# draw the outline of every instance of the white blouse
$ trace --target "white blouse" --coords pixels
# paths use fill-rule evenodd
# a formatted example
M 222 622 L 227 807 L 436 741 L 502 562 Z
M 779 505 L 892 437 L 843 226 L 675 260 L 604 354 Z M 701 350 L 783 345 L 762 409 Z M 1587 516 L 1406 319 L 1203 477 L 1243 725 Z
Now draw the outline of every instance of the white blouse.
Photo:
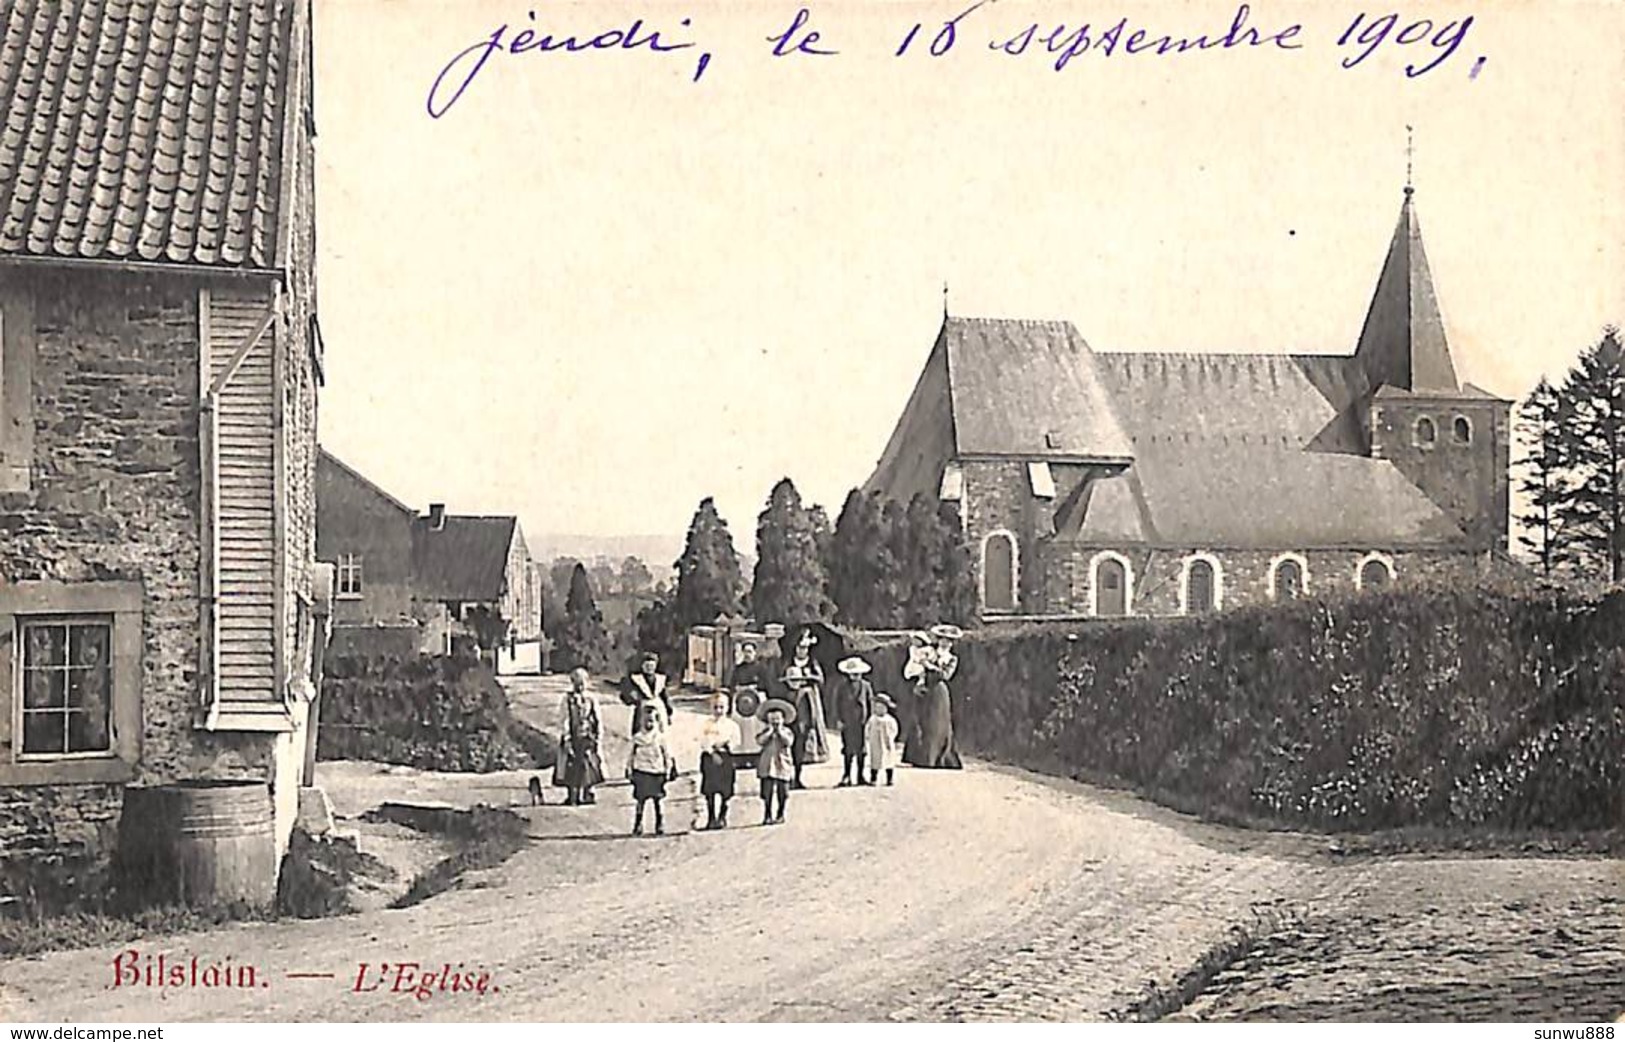
M 711 717 L 706 719 L 701 732 L 701 748 L 708 750 L 727 745 L 732 749 L 738 749 L 743 743 L 740 729 L 736 722 L 727 717 Z

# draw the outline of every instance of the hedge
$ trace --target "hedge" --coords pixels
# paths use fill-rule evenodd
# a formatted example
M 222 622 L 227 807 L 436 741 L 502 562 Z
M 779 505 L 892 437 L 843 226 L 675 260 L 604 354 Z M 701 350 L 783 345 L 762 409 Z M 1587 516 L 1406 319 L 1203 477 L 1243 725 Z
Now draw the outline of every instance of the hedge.
M 413 655 L 409 657 L 343 656 L 327 659 L 322 688 L 317 756 L 323 760 L 358 759 L 406 765 L 428 770 L 477 772 L 551 767 L 556 757 L 556 740 L 515 718 L 505 692 L 487 665 L 461 659 Z
M 961 668 L 954 684 L 956 738 L 963 750 L 1007 762 L 1127 785 L 1159 801 L 1219 819 L 1332 831 L 1432 826 L 1530 830 L 1585 830 L 1617 827 L 1625 816 L 1625 650 L 1625 596 L 1536 588 L 1405 588 L 1336 600 L 1242 609 L 1200 618 L 977 631 L 960 645 Z M 898 692 L 904 647 L 891 643 L 868 652 L 880 688 Z

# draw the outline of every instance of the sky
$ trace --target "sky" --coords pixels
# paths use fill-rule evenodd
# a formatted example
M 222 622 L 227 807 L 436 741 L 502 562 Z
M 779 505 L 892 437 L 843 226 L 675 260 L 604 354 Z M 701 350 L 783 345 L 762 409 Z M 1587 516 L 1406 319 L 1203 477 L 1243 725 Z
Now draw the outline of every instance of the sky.
M 962 17 L 946 54 L 930 56 L 930 39 L 972 3 L 836 2 L 805 8 L 819 54 L 771 52 L 801 3 L 567 4 L 473 0 L 316 0 L 318 274 L 327 370 L 318 423 L 326 447 L 411 505 L 445 502 L 451 512 L 519 514 L 527 533 L 682 534 L 700 498 L 712 495 L 744 550 L 772 485 L 783 476 L 831 512 L 869 475 L 919 374 L 947 308 L 955 315 L 1070 320 L 1095 350 L 1351 352 L 1399 211 L 1411 125 L 1414 197 L 1452 349 L 1464 378 L 1516 399 L 1543 373 L 1560 375 L 1606 324 L 1625 321 L 1625 4 L 1561 2 L 1413 3 L 1369 54 L 1358 35 L 1385 12 L 1351 3 L 1251 3 L 1246 20 L 1267 42 L 1163 55 L 1083 52 L 1058 69 L 1043 40 L 1059 25 L 1058 48 L 1087 20 L 1092 41 L 1121 17 L 1153 36 L 1224 35 L 1238 3 L 994 0 Z M 456 56 L 503 26 L 586 39 L 638 20 L 676 51 L 633 48 L 492 54 L 453 105 L 430 117 L 430 89 Z M 1024 54 L 990 49 L 1040 25 Z M 444 82 L 461 82 L 474 62 L 466 55 Z M 894 54 L 915 23 L 923 26 L 904 56 Z

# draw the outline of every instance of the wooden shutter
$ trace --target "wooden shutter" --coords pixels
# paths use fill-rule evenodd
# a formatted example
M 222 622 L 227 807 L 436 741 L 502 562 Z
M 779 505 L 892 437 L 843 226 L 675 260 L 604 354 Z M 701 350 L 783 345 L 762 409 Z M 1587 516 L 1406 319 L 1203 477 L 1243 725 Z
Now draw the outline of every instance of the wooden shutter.
M 240 351 L 263 327 L 271 304 L 264 295 L 214 289 L 207 298 L 209 385 L 218 387 L 213 420 L 213 477 L 211 503 L 215 549 L 214 676 L 216 701 L 222 705 L 280 701 L 277 677 L 276 436 L 275 321 L 244 356 Z

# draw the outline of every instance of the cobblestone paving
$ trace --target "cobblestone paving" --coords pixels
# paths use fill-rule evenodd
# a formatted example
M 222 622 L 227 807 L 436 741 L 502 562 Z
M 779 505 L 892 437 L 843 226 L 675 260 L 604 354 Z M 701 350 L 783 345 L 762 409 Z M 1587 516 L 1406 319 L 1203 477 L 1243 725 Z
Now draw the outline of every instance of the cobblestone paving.
M 1610 859 L 1397 859 L 1339 867 L 1347 886 L 1317 903 L 1315 913 L 1300 925 L 1268 937 L 1247 956 L 1217 976 L 1197 1000 L 1170 1020 L 1500 1021 L 1589 1022 L 1613 1019 L 1625 1011 L 1625 865 Z

